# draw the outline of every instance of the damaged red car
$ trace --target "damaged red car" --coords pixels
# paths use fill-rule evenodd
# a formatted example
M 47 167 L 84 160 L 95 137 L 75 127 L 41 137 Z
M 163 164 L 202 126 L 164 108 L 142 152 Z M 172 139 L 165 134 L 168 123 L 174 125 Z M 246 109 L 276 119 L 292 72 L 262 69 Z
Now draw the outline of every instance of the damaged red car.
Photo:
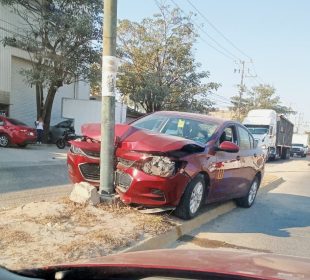
M 201 206 L 206 203 L 234 199 L 239 206 L 249 207 L 253 204 L 263 176 L 265 159 L 263 153 L 248 130 L 238 122 L 222 120 L 199 114 L 161 111 L 148 115 L 129 124 L 116 124 L 115 129 L 115 189 L 124 203 L 143 206 L 147 208 L 158 208 L 162 210 L 174 209 L 176 215 L 184 219 L 189 219 L 197 215 Z M 82 127 L 83 138 L 77 141 L 72 141 L 67 160 L 69 175 L 73 183 L 85 181 L 97 187 L 99 186 L 100 124 L 87 124 Z

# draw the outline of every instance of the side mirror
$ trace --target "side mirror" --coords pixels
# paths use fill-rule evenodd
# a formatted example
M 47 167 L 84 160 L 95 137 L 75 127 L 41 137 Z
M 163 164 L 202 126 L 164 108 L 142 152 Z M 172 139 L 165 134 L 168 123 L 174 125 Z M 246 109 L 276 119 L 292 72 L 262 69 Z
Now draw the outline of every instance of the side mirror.
M 231 142 L 227 141 L 224 141 L 219 145 L 218 150 L 221 151 L 232 153 L 237 153 L 239 150 L 239 146 Z

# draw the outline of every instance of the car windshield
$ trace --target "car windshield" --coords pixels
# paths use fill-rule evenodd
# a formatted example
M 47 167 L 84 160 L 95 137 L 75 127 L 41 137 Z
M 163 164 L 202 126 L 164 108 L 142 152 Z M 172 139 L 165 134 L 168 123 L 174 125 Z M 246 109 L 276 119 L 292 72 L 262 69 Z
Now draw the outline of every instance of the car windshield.
M 248 129 L 252 134 L 259 135 L 267 134 L 268 132 L 268 128 L 252 127 L 247 127 Z
M 7 118 L 7 119 L 10 123 L 14 125 L 18 125 L 27 126 L 26 124 L 16 119 L 11 118 Z
M 187 139 L 204 144 L 204 143 L 208 142 L 211 137 L 216 130 L 219 125 L 210 121 L 203 121 L 182 117 L 155 114 L 151 114 L 132 123 L 131 125 L 137 128 L 140 128 L 157 132 L 164 134 L 181 137 Z
M 292 146 L 300 147 L 304 147 L 304 145 L 302 144 L 297 144 L 293 143 Z

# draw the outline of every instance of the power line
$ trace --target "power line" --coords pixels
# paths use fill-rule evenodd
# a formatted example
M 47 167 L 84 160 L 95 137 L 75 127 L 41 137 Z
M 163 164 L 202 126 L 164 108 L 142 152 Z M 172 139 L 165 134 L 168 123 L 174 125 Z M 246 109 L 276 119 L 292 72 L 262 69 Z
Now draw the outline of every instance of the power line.
M 205 43 L 210 47 L 219 53 L 223 55 L 227 58 L 234 61 L 234 60 L 238 60 L 240 59 L 231 52 L 224 47 L 211 36 L 200 26 L 195 22 L 193 21 L 195 26 L 199 29 L 219 47 L 226 52 L 224 52 L 218 49 L 218 48 L 211 44 L 204 38 L 200 35 L 199 34 L 199 39 Z M 185 14 L 184 10 L 173 0 L 169 0 L 184 14 Z
M 186 0 L 192 7 L 207 23 L 219 34 L 233 47 L 243 55 L 250 59 L 252 58 L 249 56 L 243 51 L 239 48 L 229 39 L 209 20 L 193 3 L 189 0 Z

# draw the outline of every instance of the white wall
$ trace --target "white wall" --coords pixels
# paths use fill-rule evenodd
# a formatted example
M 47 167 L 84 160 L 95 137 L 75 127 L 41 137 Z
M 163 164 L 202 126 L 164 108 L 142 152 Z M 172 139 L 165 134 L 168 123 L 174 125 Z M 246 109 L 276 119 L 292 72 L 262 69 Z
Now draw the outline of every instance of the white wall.
M 65 118 L 70 118 L 74 119 L 74 124 L 76 133 L 79 134 L 81 133 L 81 125 L 88 123 L 101 123 L 101 101 L 93 100 L 77 100 L 64 98 L 62 105 L 62 116 Z M 126 117 L 127 105 L 117 102 L 116 101 L 115 112 L 115 123 L 126 123 Z
M 26 60 L 17 57 L 13 57 L 12 60 L 11 86 L 10 99 L 10 117 L 16 118 L 22 121 L 31 126 L 33 126 L 34 122 L 36 118 L 36 99 L 35 86 L 31 87 L 25 82 L 25 78 L 19 73 L 23 69 L 27 69 L 31 67 L 30 63 Z M 78 88 L 78 94 L 76 94 L 77 97 L 85 99 L 85 100 L 89 98 L 89 85 L 84 83 L 80 82 L 76 88 L 73 84 L 64 86 L 59 89 L 55 96 L 55 97 L 52 109 L 51 125 L 55 124 L 63 120 L 61 113 L 62 111 L 62 98 L 74 98 L 75 94 L 73 89 Z M 43 96 L 46 97 L 46 89 Z
M 61 121 L 67 117 L 62 117 L 62 101 L 65 97 L 66 98 L 74 99 L 75 97 L 82 100 L 89 100 L 89 95 L 90 91 L 89 84 L 83 83 L 84 82 L 80 82 L 75 86 L 74 84 L 66 85 L 60 88 L 56 94 L 53 105 L 52 112 L 52 116 L 51 123 L 52 125 L 56 124 Z

